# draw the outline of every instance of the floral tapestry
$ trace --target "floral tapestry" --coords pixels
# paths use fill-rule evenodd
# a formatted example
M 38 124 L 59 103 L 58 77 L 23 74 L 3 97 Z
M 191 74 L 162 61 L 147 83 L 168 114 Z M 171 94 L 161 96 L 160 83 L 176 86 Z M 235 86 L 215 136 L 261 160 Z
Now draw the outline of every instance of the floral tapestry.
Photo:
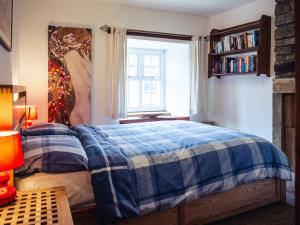
M 85 124 L 90 123 L 91 117 L 91 103 L 90 99 L 91 83 L 91 72 L 92 68 L 91 61 L 92 37 L 91 29 L 83 28 L 62 27 L 54 26 L 49 26 L 48 29 L 48 121 L 60 123 L 68 125 Z

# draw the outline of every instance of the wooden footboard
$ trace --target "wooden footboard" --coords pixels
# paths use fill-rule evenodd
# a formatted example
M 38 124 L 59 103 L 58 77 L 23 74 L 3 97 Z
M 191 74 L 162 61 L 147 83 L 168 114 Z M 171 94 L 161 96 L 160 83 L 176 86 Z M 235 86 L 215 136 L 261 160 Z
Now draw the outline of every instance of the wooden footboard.
M 199 225 L 208 223 L 257 208 L 280 201 L 285 202 L 285 181 L 268 179 L 255 182 L 237 187 L 224 192 L 219 193 L 204 197 L 193 202 L 180 205 L 171 209 L 153 213 L 143 216 L 137 218 L 129 219 L 119 222 L 118 225 L 154 225 L 152 224 L 161 225 Z M 96 216 L 96 211 L 94 207 L 91 208 L 72 211 L 74 223 L 76 225 L 87 224 L 91 225 L 98 224 Z
M 281 182 L 276 180 L 264 180 L 234 188 L 225 192 L 212 195 L 202 198 L 196 201 L 182 206 L 182 212 L 184 219 L 181 224 L 186 224 L 190 225 L 195 224 L 204 224 L 215 221 L 260 207 L 276 202 L 281 201 Z

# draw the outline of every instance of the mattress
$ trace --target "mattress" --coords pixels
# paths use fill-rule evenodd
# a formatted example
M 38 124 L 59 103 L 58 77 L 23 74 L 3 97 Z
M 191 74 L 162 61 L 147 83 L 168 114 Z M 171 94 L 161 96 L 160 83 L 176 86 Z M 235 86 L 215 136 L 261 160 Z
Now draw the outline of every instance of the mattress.
M 71 209 L 77 209 L 95 205 L 93 190 L 91 184 L 91 176 L 89 171 L 79 171 L 81 172 L 59 173 L 51 174 L 53 173 L 37 173 L 33 175 L 26 177 L 22 178 L 16 177 L 15 182 L 16 189 L 19 191 L 26 190 L 39 189 L 57 186 L 64 186 L 66 189 L 68 199 Z

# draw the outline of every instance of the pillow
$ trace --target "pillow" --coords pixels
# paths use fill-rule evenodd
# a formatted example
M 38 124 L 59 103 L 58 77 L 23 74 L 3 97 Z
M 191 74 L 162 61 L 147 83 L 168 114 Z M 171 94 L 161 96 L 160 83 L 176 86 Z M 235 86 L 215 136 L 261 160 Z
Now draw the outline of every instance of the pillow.
M 22 131 L 21 132 L 23 136 L 29 136 L 48 135 L 71 135 L 75 136 L 78 134 L 74 131 L 70 130 L 68 126 L 62 124 L 54 123 L 42 123 L 31 126 L 27 129 L 22 129 Z
M 47 135 L 43 136 L 22 136 L 22 144 L 24 155 L 24 159 L 25 163 L 24 167 L 16 171 L 16 175 L 26 175 L 31 174 L 37 172 L 47 172 L 51 173 L 70 172 L 86 170 L 88 169 L 88 159 L 86 154 L 78 138 L 74 136 L 66 135 Z

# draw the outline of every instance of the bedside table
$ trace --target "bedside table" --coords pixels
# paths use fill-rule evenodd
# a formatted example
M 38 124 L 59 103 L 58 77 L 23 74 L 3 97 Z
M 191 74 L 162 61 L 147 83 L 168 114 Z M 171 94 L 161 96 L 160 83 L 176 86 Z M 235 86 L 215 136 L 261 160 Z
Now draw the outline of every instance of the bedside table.
M 15 201 L 7 205 L 0 208 L 0 225 L 15 225 L 20 224 L 33 225 L 37 224 L 42 225 L 48 225 L 52 224 L 63 225 L 73 225 L 71 213 L 64 187 L 53 187 L 55 188 L 50 188 L 38 190 L 23 191 L 17 192 L 17 195 Z

